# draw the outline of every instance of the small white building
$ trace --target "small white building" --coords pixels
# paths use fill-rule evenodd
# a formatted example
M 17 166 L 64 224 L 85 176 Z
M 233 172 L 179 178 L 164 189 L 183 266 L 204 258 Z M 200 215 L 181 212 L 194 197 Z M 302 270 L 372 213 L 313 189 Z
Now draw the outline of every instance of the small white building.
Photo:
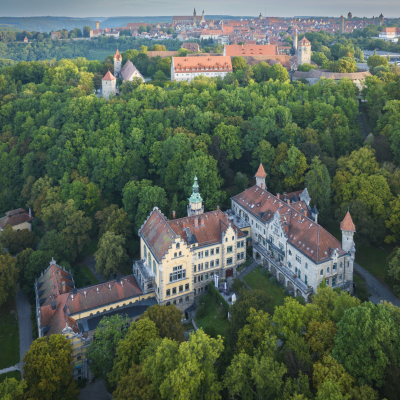
M 386 27 L 388 28 L 384 28 L 379 34 L 379 39 L 387 40 L 388 41 L 397 42 L 399 37 L 400 37 L 400 27 Z
M 189 82 L 197 76 L 205 76 L 211 78 L 219 77 L 224 78 L 228 72 L 233 72 L 231 60 L 231 57 L 227 56 L 199 56 L 197 57 L 173 57 L 171 65 L 171 81 L 187 81 Z

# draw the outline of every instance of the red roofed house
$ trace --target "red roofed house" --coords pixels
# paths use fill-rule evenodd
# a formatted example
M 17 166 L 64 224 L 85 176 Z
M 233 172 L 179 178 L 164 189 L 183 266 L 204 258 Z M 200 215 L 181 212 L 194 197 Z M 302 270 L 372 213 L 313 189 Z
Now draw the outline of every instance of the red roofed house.
M 0 234 L 8 224 L 15 230 L 18 231 L 24 229 L 31 230 L 31 221 L 35 219 L 31 215 L 31 211 L 27 212 L 24 209 L 20 208 L 18 209 L 6 212 L 4 217 L 0 218 Z
M 72 346 L 73 372 L 75 379 L 92 378 L 85 355 L 86 349 L 93 339 L 94 332 L 101 319 L 105 316 L 110 316 L 118 313 L 126 315 L 132 320 L 137 318 L 150 306 L 157 304 L 154 292 L 150 293 L 143 292 L 133 275 L 128 276 L 104 283 L 78 289 L 75 286 L 72 274 L 57 264 L 53 258 L 48 267 L 36 281 L 35 286 L 37 324 L 39 337 L 48 336 L 55 334 L 64 334 L 70 341 Z
M 102 96 L 108 100 L 110 96 L 116 94 L 117 90 L 116 85 L 116 79 L 113 74 L 109 71 L 108 71 L 104 77 L 102 79 Z
M 278 50 L 277 46 L 273 45 L 255 45 L 249 44 L 251 45 L 224 45 L 224 56 L 228 56 L 232 57 L 239 56 L 278 56 Z
M 224 56 L 200 56 L 198 57 L 173 57 L 171 65 L 171 81 L 187 81 L 189 82 L 197 76 L 215 77 L 220 76 L 224 78 L 226 74 L 233 71 L 232 68 L 231 58 Z
M 24 41 L 24 43 L 28 43 L 28 39 L 27 36 L 25 36 Z
M 265 185 L 265 179 L 267 175 L 261 164 L 256 174 L 256 185 L 233 197 L 230 214 L 235 222 L 240 219 L 248 223 L 251 227 L 251 235 L 254 258 L 274 275 L 289 291 L 308 299 L 311 294 L 316 292 L 317 288 L 325 277 L 327 285 L 352 292 L 353 266 L 355 251 L 353 236 L 356 231 L 349 212 L 341 223 L 342 237 L 342 243 L 319 225 L 317 221 L 318 211 L 315 206 L 311 209 L 310 204 L 311 199 L 307 190 L 275 196 L 267 191 Z

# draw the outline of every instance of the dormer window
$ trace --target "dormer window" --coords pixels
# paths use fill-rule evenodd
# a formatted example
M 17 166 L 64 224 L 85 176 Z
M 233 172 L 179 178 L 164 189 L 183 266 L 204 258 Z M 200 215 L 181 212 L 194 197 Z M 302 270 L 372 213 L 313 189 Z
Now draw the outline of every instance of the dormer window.
M 176 249 L 179 249 L 180 247 L 180 243 L 177 243 L 176 245 Z

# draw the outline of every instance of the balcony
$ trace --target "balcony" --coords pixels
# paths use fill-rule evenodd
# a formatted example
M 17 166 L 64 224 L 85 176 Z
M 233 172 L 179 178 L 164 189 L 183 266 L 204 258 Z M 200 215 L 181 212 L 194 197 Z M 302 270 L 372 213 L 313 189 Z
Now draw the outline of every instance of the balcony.
M 285 279 L 285 282 L 291 282 L 295 289 L 300 289 L 304 293 L 308 295 L 313 292 L 313 288 L 307 285 L 300 279 L 294 274 L 296 273 L 284 265 L 280 265 L 280 262 L 278 261 L 268 253 L 266 249 L 259 244 L 253 243 L 253 249 L 269 262 L 269 263 L 275 267 L 277 271 L 283 275 Z M 274 247 L 274 251 L 279 249 L 275 245 Z M 280 248 L 279 253 L 284 254 Z

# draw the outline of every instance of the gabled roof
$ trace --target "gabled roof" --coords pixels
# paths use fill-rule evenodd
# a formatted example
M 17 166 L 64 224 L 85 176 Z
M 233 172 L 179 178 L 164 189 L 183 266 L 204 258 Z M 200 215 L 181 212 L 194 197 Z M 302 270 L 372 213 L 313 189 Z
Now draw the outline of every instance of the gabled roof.
M 29 222 L 35 219 L 33 217 L 29 217 L 29 213 L 24 210 L 25 209 L 19 208 L 19 209 L 13 210 L 5 213 L 5 217 L 0 218 L 0 228 L 3 229 L 8 225 L 15 226 L 19 225 L 25 222 Z
M 249 44 L 247 45 L 225 45 L 225 54 L 230 57 L 237 56 L 244 56 L 265 55 L 271 56 L 278 55 L 277 45 L 257 45 Z
M 140 75 L 139 76 L 143 78 L 142 74 L 137 69 L 130 60 L 128 60 L 123 67 L 120 72 L 121 77 L 123 81 L 130 80 L 130 79 L 135 72 L 136 72 Z
M 304 201 L 291 202 L 288 204 L 281 196 L 279 198 L 257 186 L 253 186 L 232 198 L 242 207 L 265 223 L 269 222 L 273 218 L 275 213 L 279 213 L 282 225 L 289 242 L 308 257 L 317 263 L 327 261 L 331 256 L 333 250 L 337 248 L 340 256 L 346 253 L 341 249 L 341 243 L 313 220 L 309 218 L 310 214 L 307 206 Z
M 108 71 L 104 77 L 103 76 L 102 80 L 107 80 L 111 81 L 112 80 L 116 80 L 116 79 L 110 71 Z
M 265 178 L 267 175 L 267 173 L 266 173 L 262 164 L 261 162 L 258 169 L 258 170 L 255 176 L 256 177 Z
M 302 44 L 311 45 L 311 42 L 304 36 L 299 42 L 299 44 Z
M 356 232 L 356 228 L 353 222 L 349 211 L 348 211 L 345 216 L 343 220 L 340 224 L 340 229 L 346 231 Z

